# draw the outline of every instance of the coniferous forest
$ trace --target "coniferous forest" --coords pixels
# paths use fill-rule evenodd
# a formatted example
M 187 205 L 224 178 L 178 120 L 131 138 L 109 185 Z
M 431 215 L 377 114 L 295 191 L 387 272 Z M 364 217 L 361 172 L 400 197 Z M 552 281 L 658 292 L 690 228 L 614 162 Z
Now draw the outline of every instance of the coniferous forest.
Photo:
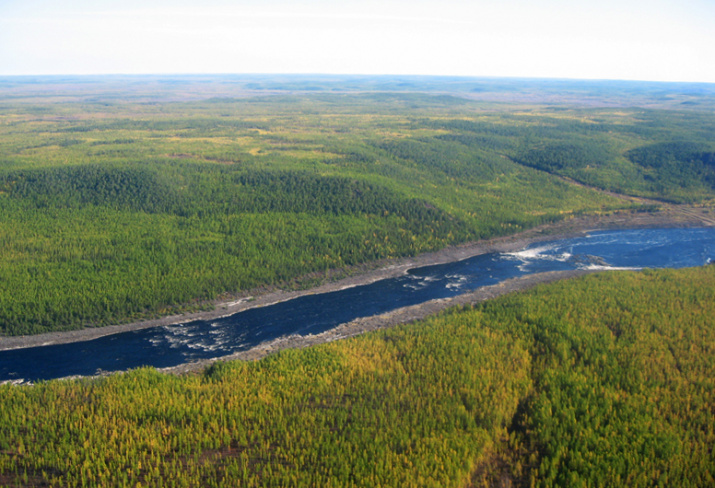
M 0 77 L 0 337 L 97 327 L 213 307 L 216 300 L 240 297 L 254 290 L 299 287 L 385 259 L 408 256 L 586 215 L 657 211 L 662 204 L 712 208 L 715 201 L 715 91 L 710 85 L 402 77 L 253 77 Z M 18 385 L 0 384 L 0 486 L 60 487 L 329 486 L 712 486 L 715 482 L 715 266 L 693 269 L 603 273 L 545 285 L 480 304 L 452 309 L 425 320 L 303 350 L 286 350 L 255 362 L 220 362 L 199 373 L 176 376 L 145 368 L 109 376 Z
M 715 118 L 711 111 L 690 109 L 694 97 L 686 92 L 680 106 L 659 108 L 588 108 L 583 105 L 508 104 L 471 100 L 456 86 L 452 95 L 430 94 L 430 80 L 422 80 L 424 93 L 391 92 L 387 83 L 382 93 L 331 93 L 329 84 L 316 92 L 295 93 L 207 98 L 212 89 L 186 82 L 164 92 L 141 80 L 117 87 L 106 81 L 79 78 L 88 86 L 59 82 L 38 88 L 28 80 L 0 80 L 0 191 L 0 335 L 18 335 L 100 326 L 211 306 L 211 300 L 263 286 L 283 286 L 302 276 L 386 258 L 412 255 L 454 244 L 502 235 L 577 215 L 652 206 L 624 201 L 596 189 L 672 202 L 704 203 L 715 197 Z M 605 105 L 640 99 L 602 88 L 596 93 Z M 249 88 L 262 88 L 268 81 L 254 80 Z M 301 86 L 285 82 L 286 89 Z
M 711 486 L 715 481 L 715 328 L 715 266 L 697 269 L 605 273 L 544 286 L 476 306 L 450 310 L 428 320 L 307 349 L 284 351 L 255 362 L 218 363 L 199 375 L 179 377 L 144 369 L 97 379 L 47 382 L 30 387 L 0 385 L 0 484 L 7 486 L 421 486 L 448 487 L 503 485 L 508 482 L 520 486 Z

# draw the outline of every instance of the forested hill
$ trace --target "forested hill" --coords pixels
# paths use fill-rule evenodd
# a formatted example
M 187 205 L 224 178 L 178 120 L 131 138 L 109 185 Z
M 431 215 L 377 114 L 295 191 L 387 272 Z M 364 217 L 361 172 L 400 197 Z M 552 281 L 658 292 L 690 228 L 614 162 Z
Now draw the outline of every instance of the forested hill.
M 712 486 L 715 482 L 715 326 L 715 265 L 704 268 L 639 272 L 610 272 L 552 284 L 471 307 L 452 310 L 425 321 L 301 350 L 287 350 L 255 362 L 219 363 L 201 375 L 178 377 L 144 369 L 97 379 L 49 382 L 29 387 L 0 386 L 0 484 L 7 486 L 331 486 L 335 487 L 592 486 Z
M 673 202 L 710 203 L 715 195 L 714 147 L 715 115 L 697 108 L 708 99 L 708 90 L 682 86 L 672 94 L 689 110 L 676 110 L 664 102 L 657 108 L 585 108 L 586 103 L 548 105 L 482 102 L 466 99 L 463 91 L 400 93 L 334 93 L 329 89 L 282 90 L 256 85 L 236 99 L 211 83 L 189 78 L 182 83 L 136 79 L 113 84 L 105 80 L 1 79 L 0 86 L 0 333 L 18 335 L 102 325 L 211 306 L 211 301 L 263 286 L 306 286 L 292 282 L 299 277 L 380 259 L 421 253 L 457 243 L 511 233 L 536 225 L 586 213 L 606 212 L 639 206 L 569 182 L 563 176 L 597 188 Z M 623 92 L 605 84 L 599 97 Z M 652 86 L 641 95 L 657 105 Z M 530 92 L 539 84 L 526 85 L 519 90 Z M 260 89 L 264 95 L 245 98 Z

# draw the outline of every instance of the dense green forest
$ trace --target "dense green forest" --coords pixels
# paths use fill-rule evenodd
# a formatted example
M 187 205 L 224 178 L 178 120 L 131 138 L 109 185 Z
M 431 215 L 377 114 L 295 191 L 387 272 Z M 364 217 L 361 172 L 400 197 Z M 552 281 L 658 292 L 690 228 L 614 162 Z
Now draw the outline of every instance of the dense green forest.
M 96 379 L 53 381 L 26 387 L 0 385 L 0 486 L 336 486 L 544 486 L 712 486 L 715 482 L 715 327 L 715 266 L 672 271 L 610 272 L 547 285 L 477 305 L 450 310 L 424 321 L 302 350 L 287 350 L 255 362 L 217 363 L 201 374 L 179 377 L 143 369 Z
M 308 286 L 315 276 L 344 273 L 378 260 L 416 254 L 587 214 L 651 211 L 660 202 L 712 206 L 715 201 L 715 119 L 711 85 L 392 77 L 256 77 L 198 77 L 0 78 L 0 336 L 92 327 L 213 306 L 213 300 L 239 296 L 255 288 Z M 287 350 L 255 362 L 217 363 L 202 373 L 173 377 L 147 368 L 99 378 L 45 382 L 31 386 L 0 385 L 0 486 L 507 486 L 712 486 L 715 482 L 715 328 L 715 266 L 695 269 L 608 273 L 552 284 L 478 305 L 453 309 L 426 320 L 304 350 Z
M 498 89 L 492 81 L 470 85 L 461 80 L 441 80 L 461 97 L 435 92 L 438 80 L 421 80 L 425 93 L 403 93 L 413 85 L 384 84 L 386 93 L 346 93 L 324 89 L 329 80 L 318 80 L 319 89 L 293 93 L 290 83 L 273 95 L 254 96 L 277 80 L 256 78 L 239 83 L 243 98 L 230 97 L 209 82 L 198 78 L 186 81 L 100 78 L 76 81 L 0 78 L 0 335 L 15 335 L 96 326 L 211 306 L 212 301 L 264 286 L 307 286 L 300 277 L 382 259 L 416 254 L 467 241 L 502 235 L 580 214 L 608 212 L 640 206 L 571 182 L 673 202 L 713 202 L 715 180 L 714 151 L 715 115 L 697 108 L 709 99 L 690 86 L 673 88 L 679 109 L 612 108 L 475 101 L 462 96 Z M 639 87 L 586 85 L 570 96 L 596 97 L 611 93 L 608 103 L 629 98 Z M 501 89 L 511 94 L 557 93 L 564 85 L 506 83 Z M 376 89 L 386 79 L 357 79 L 352 82 Z M 653 85 L 635 99 L 657 102 Z

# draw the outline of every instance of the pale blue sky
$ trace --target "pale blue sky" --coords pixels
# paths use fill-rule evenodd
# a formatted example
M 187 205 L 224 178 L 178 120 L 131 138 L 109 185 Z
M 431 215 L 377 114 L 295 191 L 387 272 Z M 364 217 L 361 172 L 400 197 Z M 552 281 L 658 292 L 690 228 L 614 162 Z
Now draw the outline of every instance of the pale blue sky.
M 171 0 L 0 0 L 0 75 L 29 74 L 178 73 L 330 73 L 548 77 L 715 82 L 715 0 L 505 0 L 495 1 L 473 0 L 359 0 L 261 0 Z

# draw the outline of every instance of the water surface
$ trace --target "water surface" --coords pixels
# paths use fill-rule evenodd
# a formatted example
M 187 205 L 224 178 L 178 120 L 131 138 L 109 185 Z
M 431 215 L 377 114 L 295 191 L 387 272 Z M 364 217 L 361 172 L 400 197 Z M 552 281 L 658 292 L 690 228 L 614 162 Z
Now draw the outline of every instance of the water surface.
M 485 254 L 456 262 L 413 269 L 402 276 L 329 293 L 305 296 L 268 306 L 248 310 L 211 321 L 198 320 L 187 323 L 120 333 L 84 342 L 0 351 L 0 381 L 13 380 L 33 381 L 79 375 L 93 375 L 99 372 L 125 370 L 145 365 L 160 368 L 174 366 L 195 360 L 226 356 L 284 336 L 318 334 L 346 322 L 434 299 L 454 296 L 515 277 L 547 271 L 582 269 L 605 269 L 676 268 L 709 264 L 715 257 L 715 228 L 699 229 L 656 229 L 595 232 L 587 236 L 535 244 L 519 252 Z

